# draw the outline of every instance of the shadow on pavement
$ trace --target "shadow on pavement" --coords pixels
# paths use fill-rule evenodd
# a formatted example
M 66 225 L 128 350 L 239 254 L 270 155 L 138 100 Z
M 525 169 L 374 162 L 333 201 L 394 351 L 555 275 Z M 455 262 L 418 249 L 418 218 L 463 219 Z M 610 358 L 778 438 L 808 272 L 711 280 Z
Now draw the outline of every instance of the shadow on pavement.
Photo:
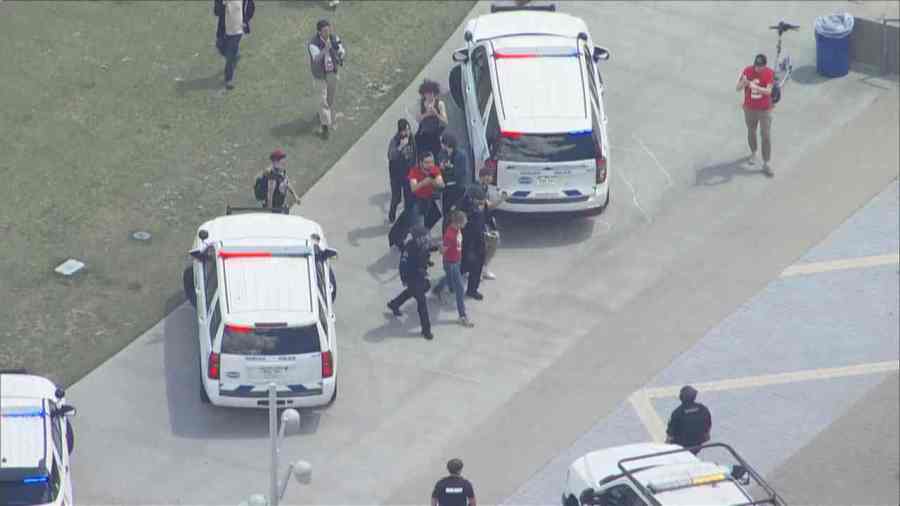
M 748 156 L 744 156 L 730 161 L 717 163 L 703 167 L 697 170 L 695 174 L 695 186 L 714 186 L 730 182 L 736 176 L 754 176 L 765 177 L 762 171 L 761 165 L 761 161 L 757 161 L 757 167 L 752 170 L 747 167 Z
M 804 65 L 793 69 L 790 80 L 802 85 L 812 85 L 819 84 L 828 80 L 829 79 L 817 73 L 815 65 Z
M 496 218 L 501 235 L 500 244 L 500 249 L 513 248 L 550 248 L 566 246 L 582 242 L 590 238 L 593 233 L 595 222 L 594 218 L 571 213 L 547 214 L 519 214 L 497 213 Z
M 354 247 L 360 247 L 359 239 L 372 239 L 383 238 L 384 247 L 388 247 L 388 233 L 392 225 L 387 223 L 382 223 L 382 224 L 352 229 L 347 234 L 347 240 L 350 245 Z
M 413 338 L 422 339 L 415 301 L 411 300 L 402 306 L 401 310 L 405 314 L 401 317 L 394 317 L 385 306 L 383 316 L 385 319 L 385 324 L 367 331 L 362 338 L 367 342 L 374 343 L 379 343 L 388 338 Z M 431 315 L 431 308 L 435 305 L 429 300 L 429 312 Z
M 366 270 L 372 278 L 380 283 L 388 283 L 399 277 L 398 267 L 400 256 L 399 252 L 396 248 L 392 248 L 386 252 L 377 260 L 373 263 L 367 266 Z M 393 274 L 393 276 L 384 280 L 385 275 Z

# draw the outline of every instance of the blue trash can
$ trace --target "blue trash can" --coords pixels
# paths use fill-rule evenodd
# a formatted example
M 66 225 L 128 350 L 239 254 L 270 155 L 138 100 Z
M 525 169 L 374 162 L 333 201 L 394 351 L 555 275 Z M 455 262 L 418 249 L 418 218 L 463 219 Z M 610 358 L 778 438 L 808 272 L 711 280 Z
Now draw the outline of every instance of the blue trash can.
M 849 13 L 817 17 L 815 24 L 816 54 L 816 68 L 818 73 L 827 77 L 840 77 L 848 74 L 850 65 L 849 48 L 850 35 L 853 29 L 854 19 Z

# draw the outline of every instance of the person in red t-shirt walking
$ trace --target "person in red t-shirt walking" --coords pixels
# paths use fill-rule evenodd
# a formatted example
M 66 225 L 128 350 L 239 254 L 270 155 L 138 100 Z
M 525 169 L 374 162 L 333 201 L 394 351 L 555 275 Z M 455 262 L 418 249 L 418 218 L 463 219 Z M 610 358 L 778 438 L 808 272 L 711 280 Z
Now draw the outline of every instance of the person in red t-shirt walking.
M 449 224 L 444 234 L 442 247 L 443 257 L 443 266 L 446 274 L 435 286 L 431 291 L 440 299 L 444 288 L 449 284 L 451 290 L 455 295 L 460 324 L 466 327 L 474 326 L 467 317 L 465 306 L 465 292 L 463 286 L 463 280 L 461 272 L 462 244 L 463 240 L 462 229 L 466 226 L 467 218 L 465 213 L 460 210 L 455 210 L 450 213 Z
M 757 129 L 759 126 L 762 148 L 763 170 L 770 178 L 775 175 L 769 164 L 771 153 L 771 141 L 770 137 L 773 105 L 771 97 L 774 80 L 774 71 L 766 66 L 768 60 L 764 54 L 757 54 L 754 60 L 754 64 L 742 70 L 735 90 L 744 92 L 744 100 L 743 105 L 745 120 L 748 132 L 748 143 L 751 152 L 749 162 L 752 166 L 756 162 L 757 142 Z

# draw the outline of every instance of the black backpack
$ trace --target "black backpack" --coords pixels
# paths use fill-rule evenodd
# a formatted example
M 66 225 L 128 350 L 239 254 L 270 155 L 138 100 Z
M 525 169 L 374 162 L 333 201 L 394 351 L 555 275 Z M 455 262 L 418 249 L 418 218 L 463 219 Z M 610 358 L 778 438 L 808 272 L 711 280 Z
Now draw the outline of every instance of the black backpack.
M 266 174 L 262 174 L 256 177 L 254 188 L 254 195 L 257 201 L 266 201 L 268 192 L 268 178 Z
M 410 247 L 406 247 L 401 255 L 398 267 L 401 281 L 404 285 L 408 284 L 414 275 L 415 269 L 414 261 L 410 255 Z

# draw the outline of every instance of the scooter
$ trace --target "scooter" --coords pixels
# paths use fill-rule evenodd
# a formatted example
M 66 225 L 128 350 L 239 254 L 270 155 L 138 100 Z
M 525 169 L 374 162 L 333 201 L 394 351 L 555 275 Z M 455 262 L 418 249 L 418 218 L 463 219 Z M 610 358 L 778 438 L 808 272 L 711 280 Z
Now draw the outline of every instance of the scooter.
M 772 99 L 773 103 L 778 103 L 781 98 L 782 92 L 787 83 L 790 79 L 793 67 L 791 59 L 789 55 L 782 56 L 782 35 L 786 32 L 800 29 L 799 25 L 792 25 L 782 20 L 776 25 L 768 27 L 777 31 L 778 37 L 776 49 L 775 69 L 774 67 L 775 76 L 772 94 Z

